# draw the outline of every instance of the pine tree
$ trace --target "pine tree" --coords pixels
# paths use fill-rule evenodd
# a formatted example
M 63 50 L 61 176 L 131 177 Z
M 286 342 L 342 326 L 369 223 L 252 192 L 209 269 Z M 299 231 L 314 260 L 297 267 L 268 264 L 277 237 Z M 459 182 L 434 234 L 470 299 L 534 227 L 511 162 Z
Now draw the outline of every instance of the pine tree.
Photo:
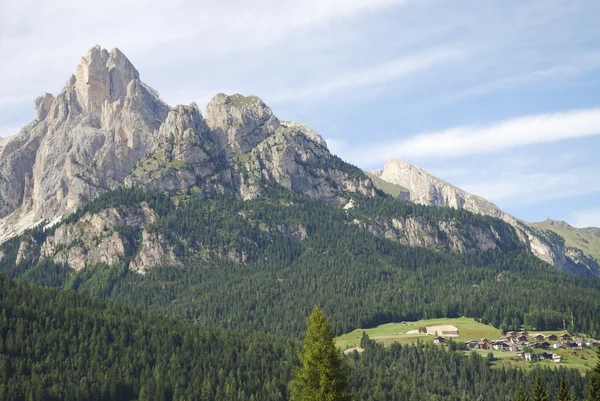
M 564 380 L 564 378 L 562 378 L 560 382 L 560 389 L 557 397 L 557 401 L 573 401 L 573 399 L 570 394 L 570 392 Z
M 348 381 L 346 364 L 340 352 L 335 345 L 333 331 L 321 310 L 316 305 L 307 321 L 307 329 L 302 350 L 299 356 L 301 365 L 296 372 L 292 385 L 291 401 L 348 401 L 352 398 L 347 394 Z
M 538 373 L 536 376 L 536 380 L 533 391 L 532 401 L 550 401 L 550 397 L 542 381 L 540 374 Z
M 523 385 L 521 385 L 518 392 L 517 393 L 515 399 L 515 401 L 530 401 L 530 397 Z
M 596 365 L 591 372 L 589 377 L 588 392 L 587 396 L 586 401 L 600 401 L 600 347 L 597 351 L 597 355 L 599 359 Z

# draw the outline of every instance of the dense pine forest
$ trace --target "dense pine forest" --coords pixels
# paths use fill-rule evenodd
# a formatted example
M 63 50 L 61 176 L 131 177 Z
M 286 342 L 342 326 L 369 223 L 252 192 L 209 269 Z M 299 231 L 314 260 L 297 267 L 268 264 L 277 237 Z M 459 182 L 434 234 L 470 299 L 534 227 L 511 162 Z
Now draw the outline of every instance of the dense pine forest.
M 326 309 L 337 334 L 392 321 L 428 318 L 469 316 L 506 330 L 516 330 L 522 327 L 540 330 L 562 329 L 566 320 L 570 330 L 597 337 L 600 332 L 600 281 L 568 275 L 526 253 L 510 226 L 498 220 L 458 210 L 426 207 L 389 198 L 373 199 L 356 198 L 356 208 L 349 210 L 310 199 L 289 191 L 274 190 L 267 197 L 251 201 L 242 201 L 230 196 L 199 197 L 180 195 L 175 199 L 161 194 L 136 190 L 116 190 L 100 197 L 66 220 L 73 222 L 86 213 L 95 213 L 111 205 L 126 210 L 146 201 L 161 217 L 149 228 L 162 234 L 186 262 L 184 267 L 163 266 L 143 275 L 130 272 L 125 265 L 99 265 L 77 273 L 47 260 L 33 257 L 15 265 L 20 239 L 16 238 L 3 245 L 4 258 L 0 262 L 0 269 L 11 277 L 29 280 L 43 285 L 61 287 L 178 317 L 198 324 L 236 330 L 253 330 L 297 337 L 303 330 L 303 317 L 316 303 Z M 451 218 L 461 224 L 490 224 L 507 238 L 502 248 L 485 252 L 460 254 L 405 246 L 369 233 L 352 223 L 354 219 L 369 220 L 380 216 L 417 216 L 430 220 Z M 135 254 L 141 233 L 123 226 L 120 231 L 128 238 L 129 255 Z M 281 227 L 300 227 L 307 232 L 304 239 L 277 234 Z M 52 230 L 37 229 L 26 234 L 39 244 Z M 232 254 L 244 256 L 245 264 L 218 256 Z
M 293 367 L 297 365 L 298 341 L 272 335 L 206 328 L 104 301 L 70 291 L 42 288 L 27 282 L 15 282 L 0 273 L 0 400 L 156 400 L 288 400 Z M 521 384 L 532 386 L 536 375 L 541 376 L 550 394 L 556 394 L 557 384 L 563 378 L 573 396 L 582 399 L 587 379 L 572 369 L 542 369 L 528 373 L 513 369 L 492 369 L 486 359 L 474 354 L 467 356 L 450 348 L 420 345 L 383 347 L 364 337 L 362 345 L 367 351 L 346 357 L 349 368 L 350 392 L 358 400 L 503 400 L 514 395 Z M 305 314 L 298 313 L 297 319 L 304 320 Z

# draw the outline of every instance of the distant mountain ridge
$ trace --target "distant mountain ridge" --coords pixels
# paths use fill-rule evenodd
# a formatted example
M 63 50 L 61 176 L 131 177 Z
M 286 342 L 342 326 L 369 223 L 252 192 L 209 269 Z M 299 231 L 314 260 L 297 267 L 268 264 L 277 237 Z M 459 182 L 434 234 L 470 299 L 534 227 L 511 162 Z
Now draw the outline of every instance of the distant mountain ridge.
M 402 197 L 419 204 L 464 209 L 474 213 L 498 218 L 512 225 L 523 242 L 527 244 L 532 253 L 541 259 L 556 266 L 562 270 L 580 275 L 600 277 L 600 252 L 591 253 L 581 247 L 573 246 L 573 242 L 566 241 L 559 230 L 537 224 L 530 224 L 503 211 L 495 205 L 487 200 L 456 187 L 443 180 L 428 173 L 419 167 L 400 160 L 388 160 L 382 170 L 376 170 L 371 173 L 387 182 L 400 186 L 407 189 L 409 195 L 403 194 Z M 585 229 L 589 233 L 599 233 L 600 229 L 591 228 Z M 540 228 L 551 230 L 556 235 L 549 235 L 547 231 L 540 230 Z

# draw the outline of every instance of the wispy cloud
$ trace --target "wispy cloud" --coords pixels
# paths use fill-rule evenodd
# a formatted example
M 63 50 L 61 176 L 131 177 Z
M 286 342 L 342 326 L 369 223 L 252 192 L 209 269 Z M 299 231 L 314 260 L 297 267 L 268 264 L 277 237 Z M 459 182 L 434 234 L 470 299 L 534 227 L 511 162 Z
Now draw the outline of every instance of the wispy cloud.
M 324 82 L 320 82 L 316 84 L 306 85 L 265 96 L 268 101 L 275 103 L 293 101 L 323 97 L 350 89 L 381 84 L 413 75 L 443 63 L 463 57 L 467 54 L 466 50 L 460 47 L 439 49 L 423 52 L 359 70 L 343 73 Z
M 576 211 L 571 213 L 569 217 L 570 224 L 576 227 L 584 228 L 589 227 L 600 227 L 600 209 L 596 208 L 594 209 L 588 209 Z
M 407 159 L 451 158 L 499 152 L 519 147 L 540 143 L 552 142 L 595 135 L 600 134 L 600 107 L 556 113 L 529 115 L 484 125 L 462 126 L 435 132 L 424 133 L 394 142 L 380 143 L 356 151 L 347 155 L 353 162 L 362 165 L 382 164 L 386 160 L 393 158 Z
M 522 89 L 526 86 L 541 83 L 548 83 L 553 85 L 559 82 L 564 83 L 565 80 L 583 75 L 600 69 L 600 53 L 595 52 L 578 55 L 575 59 L 531 71 L 495 79 L 472 88 L 465 90 L 456 92 L 440 98 L 439 101 L 446 102 L 478 96 L 485 94 L 510 90 L 516 88 Z
M 545 202 L 551 200 L 600 193 L 600 187 L 592 184 L 600 181 L 600 172 L 594 171 L 571 170 L 555 174 L 542 172 L 513 174 L 481 182 L 461 184 L 462 188 L 470 192 L 486 198 L 503 205 L 513 207 Z

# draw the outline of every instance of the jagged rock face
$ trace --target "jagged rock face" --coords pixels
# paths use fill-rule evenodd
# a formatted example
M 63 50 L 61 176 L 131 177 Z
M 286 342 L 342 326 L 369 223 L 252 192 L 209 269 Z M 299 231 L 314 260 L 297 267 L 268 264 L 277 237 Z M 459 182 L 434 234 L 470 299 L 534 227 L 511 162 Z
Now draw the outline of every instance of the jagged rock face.
M 464 209 L 474 213 L 498 218 L 510 224 L 514 227 L 519 238 L 535 256 L 567 272 L 587 276 L 600 276 L 600 270 L 597 263 L 591 264 L 581 257 L 575 259 L 569 253 L 563 242 L 549 238 L 531 225 L 506 213 L 487 200 L 469 193 L 446 182 L 409 163 L 398 160 L 391 160 L 385 163 L 384 169 L 373 171 L 373 174 L 388 182 L 408 188 L 410 201 L 426 205 Z
M 333 157 L 323 144 L 324 140 L 313 131 L 308 131 L 302 124 L 281 124 L 276 133 L 265 140 L 249 153 L 239 157 L 237 184 L 240 195 L 245 199 L 252 199 L 261 195 L 261 181 L 273 182 L 313 198 L 331 201 L 340 201 L 339 194 L 344 191 L 361 193 L 367 196 L 376 196 L 376 191 L 371 181 L 362 174 L 356 178 L 350 174 L 339 169 L 331 168 Z
M 40 257 L 50 258 L 56 263 L 63 264 L 77 270 L 81 270 L 89 266 L 100 263 L 109 264 L 125 262 L 127 247 L 131 246 L 125 238 L 116 231 L 116 227 L 127 227 L 133 229 L 139 229 L 156 221 L 157 215 L 146 204 L 137 210 L 129 212 L 120 212 L 114 208 L 108 208 L 96 214 L 86 214 L 75 223 L 59 225 L 52 235 L 48 236 L 41 247 Z
M 377 170 L 372 173 L 384 180 L 408 189 L 410 196 L 410 201 L 421 204 L 442 207 L 452 207 L 458 209 L 463 208 L 477 214 L 482 214 L 502 219 L 508 222 L 516 219 L 505 213 L 492 203 L 482 198 L 469 193 L 446 182 L 438 178 L 433 176 L 422 169 L 416 166 L 406 162 L 398 160 L 389 160 L 385 165 L 384 170 Z
M 470 227 L 459 226 L 455 221 L 426 221 L 418 218 L 409 217 L 402 219 L 395 218 L 389 219 L 383 219 L 373 222 L 363 222 L 356 220 L 353 223 L 372 233 L 398 242 L 404 245 L 423 247 L 445 251 L 452 251 L 462 253 L 467 253 L 497 249 L 500 245 L 510 248 L 514 248 L 516 244 L 511 243 L 510 239 L 501 237 L 492 226 Z
M 177 106 L 170 111 L 167 118 L 154 138 L 151 152 L 138 163 L 134 170 L 125 180 L 125 186 L 138 186 L 142 185 L 162 191 L 183 190 L 201 184 L 202 180 L 215 172 L 220 162 L 224 162 L 222 150 L 218 146 L 216 139 L 207 126 L 197 105 L 193 103 L 189 106 Z
M 169 246 L 162 236 L 155 233 L 151 233 L 146 230 L 142 231 L 142 241 L 139 252 L 131 262 L 129 266 L 130 269 L 139 273 L 143 274 L 157 266 L 178 266 L 183 263 L 176 257 L 172 246 Z
M 238 94 L 230 96 L 223 94 L 217 94 L 206 107 L 206 121 L 216 138 L 220 146 L 229 156 L 238 153 L 247 153 L 268 137 L 274 134 L 280 124 L 279 120 L 274 116 L 270 108 L 256 96 L 245 97 Z
M 51 219 L 73 210 L 83 202 L 96 196 L 107 189 L 120 185 L 136 164 L 149 150 L 152 133 L 158 130 L 170 108 L 158 98 L 158 94 L 140 81 L 138 72 L 121 52 L 115 49 L 109 53 L 96 45 L 81 61 L 76 76 L 72 76 L 56 98 L 47 93 L 35 100 L 36 119 L 6 144 L 0 152 L 0 217 L 5 217 L 19 208 L 21 214 L 33 214 L 32 220 Z

